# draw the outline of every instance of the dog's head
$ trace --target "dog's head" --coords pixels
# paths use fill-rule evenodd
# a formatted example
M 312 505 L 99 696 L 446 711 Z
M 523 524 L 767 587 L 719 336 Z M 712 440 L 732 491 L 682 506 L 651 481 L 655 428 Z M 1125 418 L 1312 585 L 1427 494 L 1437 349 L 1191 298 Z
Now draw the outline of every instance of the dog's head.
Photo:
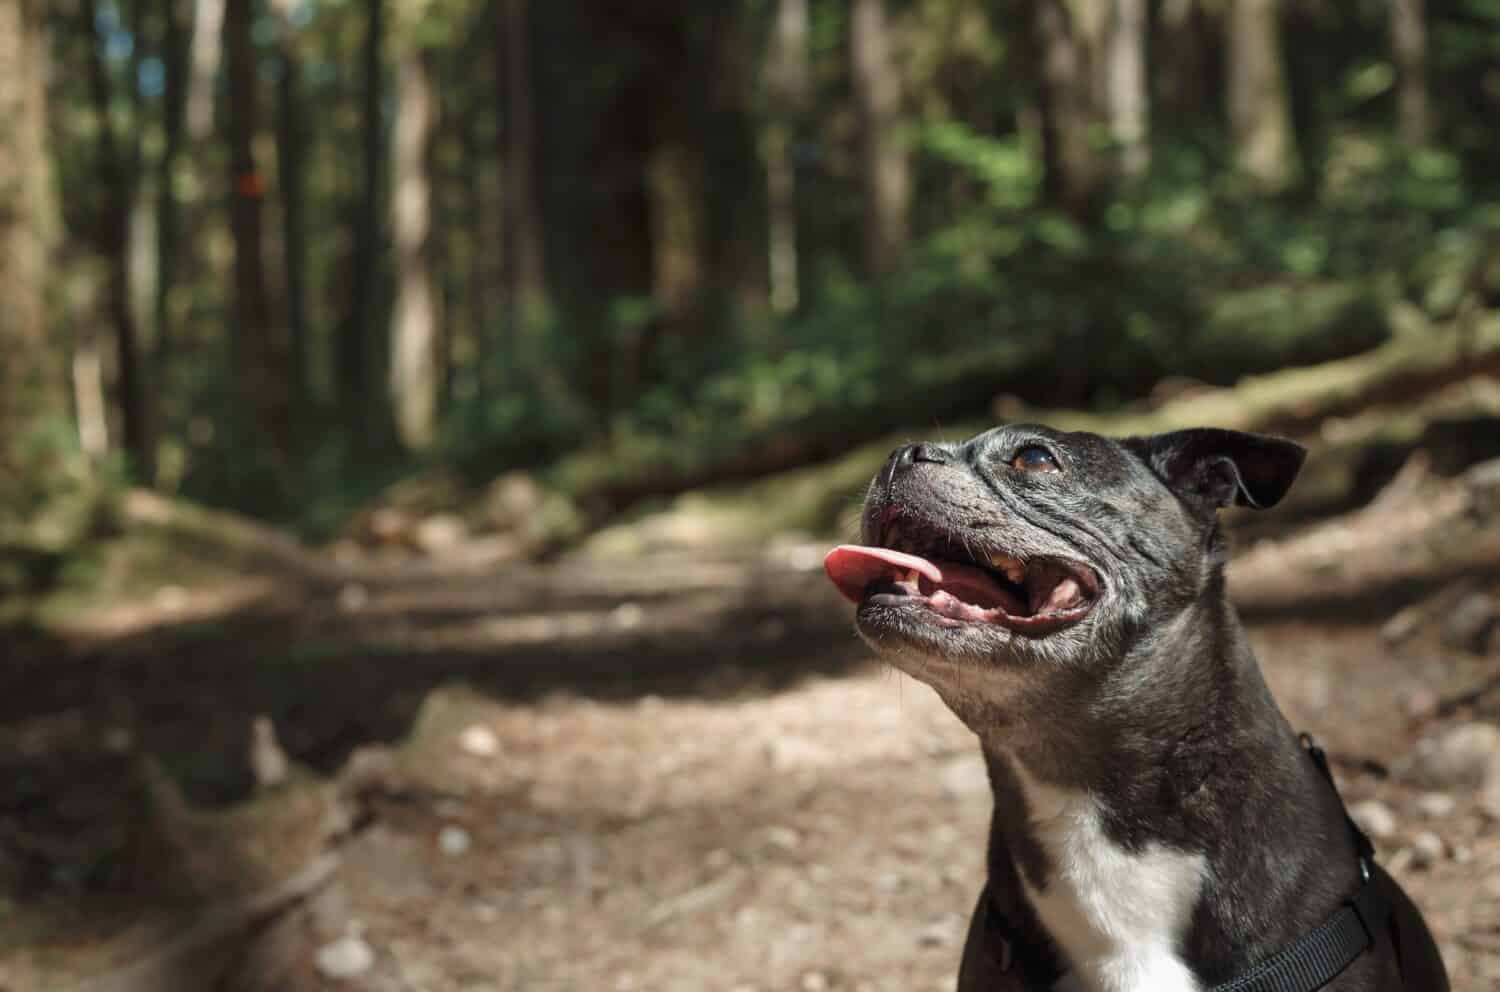
M 1221 597 L 1223 550 L 1216 510 L 1233 505 L 1268 508 L 1285 496 L 1306 454 L 1292 441 L 1224 430 L 1201 429 L 1119 440 L 1033 425 L 1008 425 L 957 444 L 915 443 L 895 450 L 869 488 L 862 520 L 862 545 L 836 548 L 824 565 L 839 590 L 858 605 L 857 626 L 864 639 L 899 667 L 943 690 L 1018 675 L 1033 684 L 1050 670 L 1089 668 L 1125 657 L 1134 643 L 1166 627 L 1204 597 Z

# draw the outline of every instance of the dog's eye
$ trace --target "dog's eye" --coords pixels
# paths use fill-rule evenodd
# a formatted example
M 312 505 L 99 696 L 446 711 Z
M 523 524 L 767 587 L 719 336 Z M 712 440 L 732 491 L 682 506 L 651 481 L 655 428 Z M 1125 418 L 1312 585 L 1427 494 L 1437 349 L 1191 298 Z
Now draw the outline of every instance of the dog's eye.
M 1011 463 L 1012 467 L 1020 471 L 1035 472 L 1056 472 L 1061 469 L 1054 457 L 1046 448 L 1034 445 L 1023 448 L 1016 454 Z

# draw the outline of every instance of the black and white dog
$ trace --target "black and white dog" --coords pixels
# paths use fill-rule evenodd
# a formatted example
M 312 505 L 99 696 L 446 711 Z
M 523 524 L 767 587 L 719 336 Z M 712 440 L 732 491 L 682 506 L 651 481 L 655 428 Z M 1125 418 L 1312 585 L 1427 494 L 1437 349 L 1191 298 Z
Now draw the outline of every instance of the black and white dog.
M 1013 424 L 956 444 L 914 444 L 897 449 L 871 485 L 863 514 L 862 544 L 830 551 L 825 570 L 857 610 L 858 631 L 893 665 L 931 686 L 980 739 L 995 797 L 987 884 L 974 915 L 959 977 L 960 992 L 1076 988 L 1099 992 L 1310 992 L 1315 989 L 1441 992 L 1448 987 L 1443 965 L 1416 907 L 1371 859 L 1368 843 L 1347 818 L 1320 752 L 1294 733 L 1268 691 L 1224 587 L 1225 548 L 1216 512 L 1226 506 L 1270 507 L 1284 497 L 1306 453 L 1288 440 L 1208 428 L 1122 440 Z

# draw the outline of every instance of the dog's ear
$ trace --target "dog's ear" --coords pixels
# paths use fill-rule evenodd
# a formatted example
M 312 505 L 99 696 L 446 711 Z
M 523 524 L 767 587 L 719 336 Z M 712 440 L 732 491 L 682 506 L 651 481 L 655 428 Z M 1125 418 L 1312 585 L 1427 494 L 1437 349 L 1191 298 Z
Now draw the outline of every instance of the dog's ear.
M 1210 510 L 1235 505 L 1261 509 L 1275 506 L 1289 490 L 1305 459 L 1306 449 L 1296 442 L 1277 437 L 1213 428 L 1199 428 L 1125 439 L 1120 443 L 1141 458 L 1165 483 L 1186 498 Z

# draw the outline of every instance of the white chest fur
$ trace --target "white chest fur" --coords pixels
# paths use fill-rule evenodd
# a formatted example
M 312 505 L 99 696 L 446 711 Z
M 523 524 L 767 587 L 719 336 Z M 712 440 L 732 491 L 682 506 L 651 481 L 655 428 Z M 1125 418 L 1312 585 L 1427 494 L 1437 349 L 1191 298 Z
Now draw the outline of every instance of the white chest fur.
M 1032 828 L 1053 865 L 1046 887 L 1038 891 L 1022 881 L 1040 919 L 1069 960 L 1078 984 L 1092 992 L 1198 992 L 1200 986 L 1178 955 L 1204 876 L 1204 858 L 1153 845 L 1135 854 L 1112 842 L 1102 829 L 1098 804 L 1087 793 L 1050 787 L 1033 779 L 1018 762 L 1011 762 L 1026 796 Z

